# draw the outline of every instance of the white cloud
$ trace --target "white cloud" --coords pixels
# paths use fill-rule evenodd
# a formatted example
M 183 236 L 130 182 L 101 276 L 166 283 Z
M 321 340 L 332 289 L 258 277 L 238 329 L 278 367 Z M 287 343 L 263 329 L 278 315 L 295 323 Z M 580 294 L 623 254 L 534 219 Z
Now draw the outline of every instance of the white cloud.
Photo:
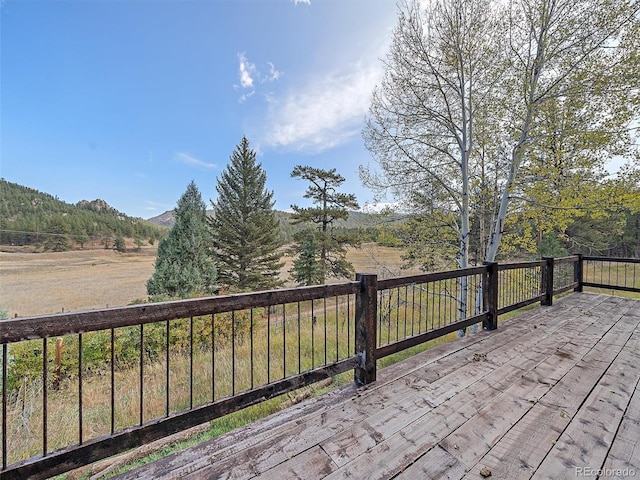
M 369 106 L 371 92 L 376 83 L 381 79 L 382 72 L 378 61 L 365 66 L 357 64 L 352 71 L 332 74 L 314 80 L 301 91 L 292 91 L 282 100 L 272 100 L 266 125 L 271 126 L 263 135 L 263 143 L 275 147 L 288 147 L 296 150 L 323 151 L 344 143 L 360 133 L 362 122 Z
M 305 56 L 312 61 L 289 64 L 286 74 L 269 93 L 259 91 L 266 104 L 266 111 L 255 112 L 245 125 L 265 150 L 272 148 L 311 153 L 319 153 L 359 138 L 370 103 L 373 88 L 383 79 L 383 64 L 380 59 L 387 54 L 397 13 L 393 2 L 372 2 L 366 13 L 349 2 L 344 2 L 348 7 L 346 12 L 326 17 L 328 22 L 337 26 L 322 42 L 307 45 L 306 39 L 301 39 L 301 47 L 306 44 Z M 270 77 L 274 77 L 277 70 L 273 67 Z M 298 4 L 302 0 L 291 0 Z
M 247 99 L 254 95 L 255 91 L 256 90 L 253 90 L 249 92 L 240 96 L 238 100 L 240 103 L 244 103 Z
M 241 88 L 247 91 L 239 97 L 239 102 L 244 103 L 245 101 L 256 93 L 255 87 L 256 83 L 262 84 L 275 81 L 281 78 L 283 72 L 279 71 L 272 62 L 266 62 L 269 68 L 268 74 L 263 73 L 257 68 L 255 64 L 249 61 L 244 52 L 238 54 L 239 66 L 239 73 L 240 85 L 234 85 L 234 88 Z
M 273 63 L 269 62 L 267 62 L 270 68 L 269 75 L 265 81 L 272 81 L 277 80 L 282 76 L 282 72 L 278 71 L 275 67 Z
M 240 104 L 244 102 L 253 95 L 256 91 L 255 89 L 256 83 L 262 84 L 280 79 L 284 72 L 279 71 L 272 62 L 266 62 L 269 68 L 268 74 L 263 73 L 257 68 L 255 64 L 249 61 L 244 52 L 238 54 L 239 67 L 238 68 L 240 85 L 234 85 L 234 88 L 243 88 L 246 92 L 239 97 Z
M 255 65 L 248 61 L 244 53 L 238 53 L 239 67 L 239 72 L 240 84 L 242 88 L 248 89 L 253 88 L 254 81 L 252 75 L 255 70 Z
M 177 160 L 187 165 L 208 169 L 212 169 L 217 168 L 215 164 L 208 163 L 192 156 L 186 153 L 178 152 L 176 155 Z

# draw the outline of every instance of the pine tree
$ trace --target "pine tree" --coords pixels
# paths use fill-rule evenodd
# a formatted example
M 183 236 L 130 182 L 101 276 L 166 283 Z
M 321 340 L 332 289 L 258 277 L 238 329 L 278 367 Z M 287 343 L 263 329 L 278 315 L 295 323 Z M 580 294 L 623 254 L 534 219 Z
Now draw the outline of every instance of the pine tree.
M 335 222 L 339 220 L 347 221 L 349 214 L 349 209 L 354 210 L 359 208 L 355 195 L 337 192 L 337 188 L 345 181 L 344 177 L 336 173 L 336 169 L 326 170 L 305 166 L 296 166 L 290 175 L 309 181 L 311 185 L 307 188 L 304 197 L 311 199 L 316 206 L 305 208 L 294 205 L 290 206 L 294 212 L 292 219 L 293 224 L 310 223 L 317 226 L 317 236 L 320 252 L 320 265 L 322 272 L 322 284 L 328 275 L 337 278 L 350 276 L 354 270 L 352 264 L 346 260 L 346 247 L 351 246 L 359 246 L 360 242 L 356 235 L 334 230 Z M 312 230 L 308 229 L 294 235 L 297 244 L 301 245 Z
M 147 283 L 147 291 L 150 296 L 159 295 L 184 298 L 196 294 L 213 294 L 216 290 L 217 271 L 211 247 L 211 238 L 207 225 L 206 206 L 196 185 L 192 180 L 178 202 L 175 211 L 175 223 L 167 236 L 160 241 L 155 266 L 155 271 L 152 277 Z
M 115 250 L 119 252 L 126 252 L 126 245 L 124 237 L 122 235 L 118 235 L 115 240 L 114 247 Z
M 49 235 L 47 237 L 44 243 L 44 249 L 56 252 L 60 252 L 69 250 L 73 247 L 69 236 L 70 230 L 69 224 L 66 218 L 61 215 L 57 215 L 48 222 L 47 227 Z
M 293 253 L 297 253 L 298 257 L 293 262 L 293 266 L 290 272 L 295 282 L 301 286 L 309 286 L 323 283 L 324 279 L 324 274 L 322 270 L 319 258 L 320 256 L 320 249 L 314 232 L 307 231 L 304 239 L 293 248 Z
M 273 192 L 265 190 L 266 174 L 260 163 L 256 163 L 256 153 L 250 149 L 248 140 L 244 137 L 231 156 L 229 162 L 216 184 L 217 198 L 216 202 L 212 202 L 213 212 L 210 224 L 214 247 L 217 253 L 220 283 L 231 290 L 238 291 L 265 290 L 279 286 L 283 283 L 279 278 L 281 254 L 279 250 L 281 243 L 279 239 L 279 222 L 274 210 Z

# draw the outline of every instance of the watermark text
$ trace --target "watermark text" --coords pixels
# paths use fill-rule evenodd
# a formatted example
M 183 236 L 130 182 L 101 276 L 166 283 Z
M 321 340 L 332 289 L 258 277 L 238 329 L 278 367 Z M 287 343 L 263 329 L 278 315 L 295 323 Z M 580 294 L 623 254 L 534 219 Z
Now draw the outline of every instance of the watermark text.
M 576 477 L 601 477 L 599 478 L 617 477 L 628 478 L 635 477 L 637 473 L 635 469 L 629 467 L 621 468 L 603 468 L 581 467 L 574 467 Z

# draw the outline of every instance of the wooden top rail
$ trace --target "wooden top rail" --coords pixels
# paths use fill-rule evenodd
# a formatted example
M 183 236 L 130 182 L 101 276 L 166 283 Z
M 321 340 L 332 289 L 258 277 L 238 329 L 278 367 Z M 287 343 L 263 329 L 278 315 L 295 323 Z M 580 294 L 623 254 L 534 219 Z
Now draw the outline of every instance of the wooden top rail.
M 468 268 L 437 272 L 408 276 L 386 279 L 377 281 L 377 288 L 380 290 L 389 289 L 412 284 L 425 283 L 441 280 L 486 273 L 487 269 L 486 265 Z
M 0 343 L 8 343 L 116 328 L 205 315 L 304 301 L 358 293 L 361 283 L 353 281 L 339 284 L 335 284 L 220 296 L 176 301 L 153 303 L 91 311 L 72 312 L 40 316 L 31 316 L 0 320 Z
M 554 258 L 554 263 L 558 264 L 559 263 L 574 263 L 579 262 L 580 257 L 576 255 L 572 256 L 569 256 L 557 258 Z
M 502 263 L 498 264 L 498 270 L 500 271 L 516 269 L 523 268 L 528 268 L 538 266 L 545 266 L 545 260 L 540 260 L 538 261 L 515 262 L 513 263 Z
M 605 261 L 621 263 L 631 263 L 640 264 L 640 259 L 624 258 L 617 258 L 597 256 L 582 256 L 583 260 L 590 261 Z
M 345 295 L 356 294 L 360 288 L 360 283 L 356 281 L 335 284 L 286 289 L 146 304 L 91 311 L 85 311 L 23 317 L 0 320 L 0 343 L 9 343 L 86 332 L 138 325 L 190 317 L 215 314 L 246 309 Z M 487 273 L 487 265 L 379 280 L 377 284 L 378 291 L 410 285 Z M 603 261 L 638 264 L 640 259 L 624 259 L 596 256 L 569 256 L 555 259 L 553 263 L 579 263 L 581 258 L 586 261 Z M 499 271 L 545 266 L 545 260 L 496 264 Z M 572 284 L 565 288 L 576 286 Z

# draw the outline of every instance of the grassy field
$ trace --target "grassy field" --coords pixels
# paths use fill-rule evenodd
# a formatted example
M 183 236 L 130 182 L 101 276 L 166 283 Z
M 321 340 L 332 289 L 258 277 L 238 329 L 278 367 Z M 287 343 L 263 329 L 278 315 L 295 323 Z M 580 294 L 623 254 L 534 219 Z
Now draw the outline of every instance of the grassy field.
M 0 305 L 9 311 L 10 317 L 121 306 L 146 297 L 146 282 L 153 272 L 156 248 L 147 247 L 137 252 L 121 253 L 101 249 L 54 253 L 0 252 Z M 25 429 L 38 431 L 41 427 L 42 384 L 25 378 L 17 390 L 17 396 L 11 399 L 8 418 L 13 433 L 9 453 L 10 461 L 16 461 L 38 453 L 39 440 L 19 433 Z M 49 393 L 49 449 L 55 449 L 74 442 L 69 436 L 77 423 L 78 413 L 76 403 L 78 377 L 73 375 Z M 83 382 L 83 397 L 86 439 L 109 432 L 109 412 L 104 409 L 109 397 L 108 376 L 87 373 Z M 348 253 L 356 271 L 377 274 L 382 278 L 418 272 L 402 269 L 401 250 L 369 244 Z M 122 428 L 135 423 L 139 393 L 134 387 L 139 373 L 135 368 L 118 368 L 116 378 L 117 398 L 115 428 Z M 165 367 L 161 361 L 145 366 L 145 419 L 162 414 L 165 398 L 162 390 Z M 284 400 L 278 399 L 213 422 L 206 437 L 248 422 L 279 409 Z M 171 411 L 181 410 L 188 399 L 179 379 L 188 379 L 188 358 L 179 352 L 171 355 L 171 377 L 179 382 L 172 388 Z M 228 382 L 228 347 L 215 353 L 221 379 L 216 382 L 216 397 L 230 394 Z M 197 353 L 194 358 L 196 386 L 211 386 L 211 360 L 205 360 L 210 353 Z M 249 388 L 246 372 L 241 360 L 249 358 L 248 343 L 237 346 L 237 389 Z M 278 337 L 271 346 L 271 366 L 276 374 L 281 370 Z M 315 359 L 322 358 L 322 348 L 334 352 L 338 345 L 325 338 L 315 346 Z M 195 389 L 194 396 L 198 403 L 212 393 Z M 287 279 L 292 259 L 286 257 L 281 277 Z M 265 353 L 256 346 L 256 364 L 263 366 Z M 65 350 L 74 348 L 77 337 L 64 339 Z M 314 358 L 306 344 L 303 349 L 302 359 Z M 260 368 L 255 368 L 256 382 L 263 383 Z M 338 319 L 330 319 L 330 331 L 334 331 Z M 88 345 L 95 334 L 87 334 L 84 342 Z M 286 370 L 296 369 L 295 361 L 290 361 Z M 295 338 L 294 331 L 287 333 L 287 338 Z M 264 333 L 257 332 L 256 339 L 265 337 Z M 341 382 L 353 375 L 349 371 Z
M 0 253 L 0 305 L 7 309 L 11 317 L 53 313 L 67 311 L 101 308 L 126 305 L 137 299 L 146 298 L 146 281 L 152 276 L 156 252 L 156 248 L 148 247 L 138 252 L 124 254 L 108 250 L 86 250 L 66 252 L 28 253 Z
M 29 253 L 19 252 L 0 252 L 0 306 L 9 311 L 9 317 L 45 314 L 128 305 L 134 301 L 146 298 L 146 282 L 152 276 L 157 249 L 148 245 L 137 252 L 123 253 L 101 249 L 64 252 Z M 376 273 L 382 278 L 418 272 L 401 270 L 401 250 L 366 243 L 361 249 L 351 249 L 349 257 L 357 272 Z M 282 278 L 287 279 L 292 259 L 285 256 L 285 265 L 282 270 Z

